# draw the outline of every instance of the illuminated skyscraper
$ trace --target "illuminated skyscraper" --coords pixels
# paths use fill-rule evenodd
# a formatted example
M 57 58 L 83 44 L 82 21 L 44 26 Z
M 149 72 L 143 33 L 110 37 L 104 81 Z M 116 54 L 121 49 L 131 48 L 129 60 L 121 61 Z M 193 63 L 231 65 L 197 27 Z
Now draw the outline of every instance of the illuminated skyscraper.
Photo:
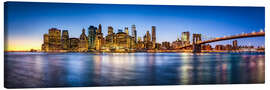
M 61 36 L 61 30 L 54 28 L 49 29 L 49 33 L 43 36 L 44 40 L 42 46 L 42 51 L 49 52 L 55 52 L 53 51 L 60 52 L 70 51 L 73 52 L 89 52 L 87 51 L 94 52 L 98 51 L 103 52 L 115 52 L 113 51 L 120 52 L 135 52 L 136 50 L 143 51 L 149 50 L 157 48 L 156 35 L 156 27 L 152 25 L 152 32 L 151 34 L 148 30 L 145 34 L 142 41 L 142 38 L 138 38 L 138 41 L 137 38 L 137 34 L 135 25 L 132 25 L 132 35 L 129 35 L 129 32 L 128 27 L 125 27 L 124 30 L 120 29 L 119 28 L 117 33 L 114 33 L 112 25 L 108 27 L 108 32 L 107 36 L 103 37 L 102 28 L 101 23 L 100 25 L 99 23 L 98 28 L 94 26 L 89 26 L 88 29 L 88 36 L 87 36 L 84 28 L 83 27 L 82 32 L 79 38 L 69 38 L 69 35 L 68 30 L 63 30 Z
M 60 30 L 56 28 L 53 28 L 49 29 L 49 49 L 52 50 L 61 50 L 61 30 Z
M 49 51 L 49 35 L 48 34 L 44 34 L 43 37 L 42 51 L 47 52 Z
M 96 31 L 97 28 L 93 26 L 89 26 L 88 31 L 88 41 L 89 45 L 88 43 L 89 47 L 88 45 L 89 50 L 92 49 L 96 48 L 95 47 L 95 43 Z
M 190 33 L 188 32 L 182 32 L 181 39 L 181 41 L 185 42 L 183 43 L 186 44 L 190 44 Z
M 44 37 L 44 41 L 41 48 L 42 48 L 43 51 L 48 52 L 60 51 L 62 49 L 61 40 L 61 30 L 60 30 L 56 28 L 52 28 L 50 29 L 49 30 L 49 34 L 44 34 L 43 39 Z
M 133 37 L 136 44 L 137 41 L 137 35 L 136 26 L 134 25 L 132 25 L 132 37 Z
M 105 38 L 105 47 L 109 49 L 111 49 L 115 47 L 115 35 L 113 31 L 113 27 L 109 26 L 108 29 L 108 34 Z
M 154 26 L 152 26 L 152 39 L 153 49 L 157 48 L 156 47 L 155 44 L 156 46 L 156 27 Z
M 149 32 L 150 31 L 147 31 L 145 37 L 144 35 L 144 40 L 145 48 L 148 49 L 152 49 L 153 48 L 152 44 L 153 44 L 151 41 L 151 36 Z
M 132 25 L 131 30 L 132 28 L 132 32 L 130 33 L 132 33 L 131 40 L 131 48 L 134 49 L 138 46 L 136 45 L 137 43 L 137 34 L 135 25 Z
M 104 43 L 103 33 L 102 32 L 102 27 L 100 23 L 99 26 L 99 27 L 96 34 L 95 42 L 95 46 L 96 50 L 101 50 L 102 47 Z
M 61 43 L 63 51 L 64 50 L 68 50 L 70 46 L 69 37 L 69 35 L 68 30 L 63 30 L 62 33 Z

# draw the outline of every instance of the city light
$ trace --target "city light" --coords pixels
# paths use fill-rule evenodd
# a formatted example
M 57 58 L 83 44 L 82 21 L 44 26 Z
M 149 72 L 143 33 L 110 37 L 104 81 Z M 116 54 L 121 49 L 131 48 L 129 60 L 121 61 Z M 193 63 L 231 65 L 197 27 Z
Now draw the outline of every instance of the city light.
M 191 37 L 190 32 L 186 31 L 181 33 L 181 39 L 177 38 L 176 40 L 172 42 L 164 41 L 160 43 L 156 41 L 156 26 L 152 26 L 151 34 L 148 30 L 143 37 L 143 41 L 140 37 L 137 37 L 137 33 L 136 26 L 132 24 L 131 34 L 130 36 L 128 27 L 125 27 L 125 30 L 118 29 L 118 32 L 114 33 L 113 27 L 109 26 L 108 29 L 108 35 L 103 37 L 102 27 L 100 23 L 98 26 L 99 27 L 91 26 L 86 30 L 83 28 L 81 34 L 79 38 L 69 38 L 68 30 L 60 30 L 56 28 L 50 28 L 48 34 L 44 34 L 43 39 L 43 43 L 41 47 L 43 52 L 115 52 L 119 53 L 140 52 L 176 52 L 189 51 L 194 52 L 211 51 L 239 51 L 243 48 L 249 48 L 255 46 L 248 46 L 242 47 L 238 46 L 236 40 L 233 41 L 233 46 L 229 44 L 225 45 L 217 45 L 213 47 L 207 43 L 215 42 L 225 40 L 250 37 L 264 36 L 264 33 L 258 33 L 254 31 L 251 33 L 246 33 L 239 35 L 230 35 L 222 37 L 213 38 L 213 39 L 202 40 L 202 34 L 193 33 Z M 265 50 L 263 48 L 259 50 Z M 192 37 L 192 40 L 189 39 Z

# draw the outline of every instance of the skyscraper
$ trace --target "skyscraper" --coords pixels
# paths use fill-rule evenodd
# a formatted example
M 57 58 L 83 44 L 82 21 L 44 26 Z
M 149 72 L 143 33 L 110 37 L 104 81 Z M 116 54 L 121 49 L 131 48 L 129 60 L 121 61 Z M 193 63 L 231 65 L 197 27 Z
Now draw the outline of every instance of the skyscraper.
M 95 48 L 95 44 L 96 30 L 97 28 L 93 26 L 89 26 L 88 31 L 88 44 L 89 42 L 88 46 L 89 44 L 88 48 L 90 49 L 94 49 Z
M 131 48 L 134 49 L 138 46 L 136 45 L 137 43 L 137 34 L 135 25 L 132 25 L 131 29 L 132 28 L 131 44 Z
M 100 23 L 99 26 L 99 27 L 96 34 L 95 42 L 95 46 L 96 50 L 101 50 L 102 46 L 104 43 L 103 33 L 102 32 L 102 27 Z
M 136 26 L 134 25 L 132 25 L 132 37 L 133 37 L 136 44 L 137 41 L 137 35 Z
M 62 44 L 62 49 L 64 50 L 68 50 L 70 46 L 69 37 L 69 35 L 68 30 L 63 30 L 62 33 L 61 44 L 62 42 L 61 46 Z
M 190 44 L 190 34 L 187 30 L 187 32 L 182 32 L 181 38 L 181 42 L 182 40 L 184 44 Z
M 101 34 L 102 32 L 102 27 L 100 23 L 98 27 L 98 32 L 96 33 Z
M 49 38 L 48 34 L 44 34 L 43 37 L 43 43 L 41 49 L 42 47 L 42 51 L 48 52 L 49 50 Z
M 115 38 L 114 40 L 115 36 L 115 35 L 113 31 L 113 27 L 109 26 L 108 29 L 108 34 L 109 35 L 105 36 L 105 47 L 109 49 L 116 47 L 115 46 Z
M 144 37 L 145 48 L 148 49 L 152 49 L 153 48 L 151 40 L 151 36 L 149 32 L 150 31 L 147 31 L 145 36 Z
M 50 27 L 49 32 L 48 34 L 44 34 L 43 39 L 44 37 L 44 41 L 41 48 L 42 48 L 42 50 L 46 52 L 51 52 L 52 50 L 52 52 L 56 51 L 56 52 L 61 50 L 62 49 L 61 34 L 61 30 L 60 30 L 56 28 L 51 28 Z
M 151 36 L 149 31 L 147 31 L 146 34 L 146 42 L 150 42 L 151 40 Z
M 49 49 L 52 50 L 60 50 L 61 48 L 61 30 L 60 30 L 56 28 L 52 28 L 50 29 L 49 30 Z
M 156 47 L 155 44 L 156 46 L 156 27 L 154 26 L 152 26 L 152 41 L 153 49 L 157 48 Z

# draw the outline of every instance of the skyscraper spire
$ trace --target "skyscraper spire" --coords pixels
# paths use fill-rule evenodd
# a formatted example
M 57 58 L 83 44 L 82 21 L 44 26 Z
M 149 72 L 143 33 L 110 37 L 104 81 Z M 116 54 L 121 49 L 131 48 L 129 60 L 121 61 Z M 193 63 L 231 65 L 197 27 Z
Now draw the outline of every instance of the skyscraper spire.
M 82 32 L 84 35 L 85 33 L 85 29 L 83 27 Z
M 99 24 L 98 31 L 98 33 L 102 33 L 102 28 L 101 24 Z
M 128 27 L 125 27 L 125 32 L 128 36 L 129 34 Z

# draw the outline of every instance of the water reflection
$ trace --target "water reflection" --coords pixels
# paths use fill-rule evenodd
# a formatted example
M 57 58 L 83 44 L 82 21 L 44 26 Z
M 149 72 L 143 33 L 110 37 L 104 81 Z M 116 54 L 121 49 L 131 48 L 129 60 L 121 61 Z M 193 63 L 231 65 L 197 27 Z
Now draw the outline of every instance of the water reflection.
M 119 85 L 117 86 L 134 85 L 167 85 L 190 84 L 219 84 L 242 83 L 264 83 L 265 75 L 265 60 L 264 53 L 202 53 L 198 54 L 188 53 L 102 53 L 98 54 L 86 53 L 56 53 L 52 54 L 44 53 L 5 53 L 5 87 L 13 88 L 24 87 L 57 87 L 80 86 L 112 86 Z

